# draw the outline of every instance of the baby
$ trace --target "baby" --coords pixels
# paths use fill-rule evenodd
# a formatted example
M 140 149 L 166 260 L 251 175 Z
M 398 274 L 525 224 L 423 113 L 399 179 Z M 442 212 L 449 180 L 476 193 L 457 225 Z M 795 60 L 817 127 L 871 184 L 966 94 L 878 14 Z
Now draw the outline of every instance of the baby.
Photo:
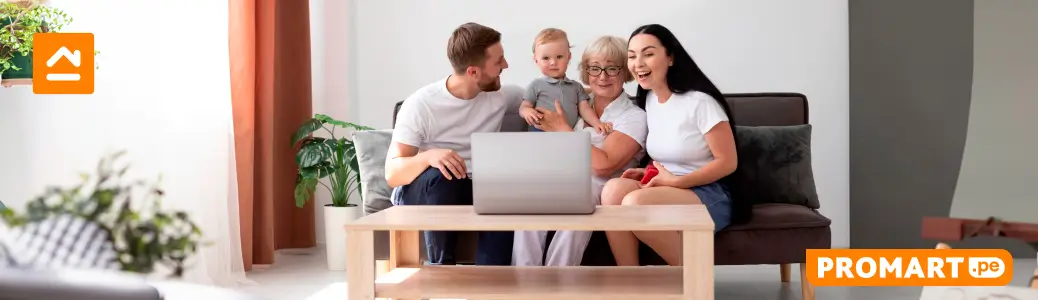
M 533 47 L 534 60 L 544 77 L 533 80 L 526 89 L 520 109 L 520 114 L 531 126 L 529 131 L 542 131 L 532 126 L 539 123 L 541 116 L 534 108 L 539 107 L 554 111 L 556 99 L 560 102 L 563 112 L 555 112 L 565 115 L 570 127 L 574 127 L 578 121 L 578 116 L 587 124 L 602 133 L 611 132 L 611 124 L 601 122 L 589 102 L 590 97 L 581 83 L 567 78 L 566 72 L 571 58 L 570 44 L 566 33 L 560 29 L 549 28 L 541 31 L 535 39 Z

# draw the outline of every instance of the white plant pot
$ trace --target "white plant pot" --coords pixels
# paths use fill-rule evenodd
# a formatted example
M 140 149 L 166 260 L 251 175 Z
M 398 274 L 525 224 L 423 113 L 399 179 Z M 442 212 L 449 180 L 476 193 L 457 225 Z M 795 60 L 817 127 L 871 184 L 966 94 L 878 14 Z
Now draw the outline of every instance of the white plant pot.
M 325 237 L 328 269 L 335 271 L 341 271 L 346 269 L 346 258 L 348 254 L 346 247 L 346 232 L 344 227 L 351 222 L 363 216 L 363 212 L 362 207 L 358 205 L 346 207 L 337 207 L 326 205 L 323 209 L 325 228 Z

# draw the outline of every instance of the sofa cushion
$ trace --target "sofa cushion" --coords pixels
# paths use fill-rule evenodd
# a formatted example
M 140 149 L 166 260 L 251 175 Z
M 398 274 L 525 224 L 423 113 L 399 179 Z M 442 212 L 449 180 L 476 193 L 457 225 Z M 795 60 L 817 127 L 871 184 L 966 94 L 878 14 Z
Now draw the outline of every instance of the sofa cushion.
M 720 232 L 715 236 L 714 253 L 714 264 L 719 265 L 748 265 L 771 264 L 804 263 L 807 249 L 829 249 L 831 245 L 831 227 L 825 227 L 813 227 L 760 230 L 725 231 Z
M 799 228 L 822 227 L 830 226 L 831 220 L 822 215 L 815 210 L 801 205 L 773 203 L 771 204 L 760 204 L 753 207 L 753 218 L 749 223 L 733 225 L 726 228 L 721 232 L 734 231 L 763 230 Z
M 804 263 L 804 249 L 828 249 L 831 241 L 830 220 L 815 210 L 795 204 L 777 203 L 765 203 L 754 207 L 754 219 L 744 224 L 733 225 L 720 231 L 714 239 L 714 263 L 718 265 L 748 265 Z M 765 248 L 760 245 L 770 245 Z
M 743 126 L 782 126 L 808 124 L 809 110 L 807 99 L 805 95 L 798 93 L 726 93 L 724 96 L 730 107 L 735 119 L 735 124 Z
M 517 113 L 506 113 L 504 118 L 502 122 L 501 132 L 521 132 L 528 131 L 529 126 L 527 122 Z
M 363 200 L 365 213 L 370 214 L 380 211 L 391 206 L 390 197 L 391 191 L 385 178 L 385 160 L 391 141 L 392 133 L 391 129 L 356 131 L 353 135 L 362 187 L 361 196 Z
M 819 207 L 811 161 L 811 149 L 810 145 L 812 128 L 810 124 L 786 126 L 736 126 L 739 169 L 730 178 L 734 181 L 733 196 L 753 204 L 770 203 L 781 203 L 801 205 L 815 209 Z
M 719 232 L 715 238 L 715 264 L 720 265 L 803 263 L 806 249 L 828 249 L 831 244 L 830 220 L 813 209 L 801 205 L 773 203 L 756 205 L 753 209 L 753 218 L 749 223 L 730 226 Z

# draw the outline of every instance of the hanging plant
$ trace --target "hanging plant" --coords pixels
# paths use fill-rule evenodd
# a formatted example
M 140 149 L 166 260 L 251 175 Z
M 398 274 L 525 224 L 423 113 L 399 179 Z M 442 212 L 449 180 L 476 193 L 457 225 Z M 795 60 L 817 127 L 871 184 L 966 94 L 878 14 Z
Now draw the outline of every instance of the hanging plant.
M 32 78 L 32 61 L 33 35 L 37 33 L 60 32 L 64 27 L 72 22 L 72 18 L 59 9 L 41 4 L 39 0 L 21 0 L 13 2 L 0 2 L 0 78 Z

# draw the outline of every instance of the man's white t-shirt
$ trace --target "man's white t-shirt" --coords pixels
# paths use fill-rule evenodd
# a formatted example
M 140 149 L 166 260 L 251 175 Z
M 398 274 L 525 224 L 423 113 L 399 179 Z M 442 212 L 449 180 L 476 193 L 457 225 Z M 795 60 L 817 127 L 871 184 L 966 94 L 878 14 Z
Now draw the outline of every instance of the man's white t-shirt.
M 454 96 L 447 90 L 447 77 L 421 88 L 406 98 L 397 114 L 397 118 L 391 141 L 418 147 L 420 152 L 432 149 L 450 149 L 455 151 L 463 158 L 468 170 L 472 170 L 471 153 L 471 134 L 477 132 L 495 132 L 500 131 L 503 118 L 508 105 L 513 102 L 508 99 L 513 96 L 500 91 L 484 92 L 469 100 L 461 99 Z
M 645 154 L 646 138 L 648 131 L 646 120 L 646 112 L 637 106 L 624 92 L 607 106 L 600 118 L 601 122 L 612 122 L 614 132 L 625 134 L 635 140 L 642 149 L 623 167 L 610 177 L 592 176 L 593 200 L 599 203 L 602 189 L 609 179 L 621 176 L 626 169 L 635 167 Z M 593 146 L 602 149 L 605 140 L 608 135 L 598 133 L 593 127 L 589 127 L 582 121 L 576 124 L 575 129 L 587 132 L 591 135 L 591 142 Z M 594 106 L 594 99 L 591 99 Z
M 649 131 L 646 144 L 647 153 L 656 161 L 661 163 L 665 168 L 676 175 L 683 175 L 696 171 L 712 161 L 714 157 L 705 139 L 705 134 L 711 130 L 718 123 L 729 120 L 721 105 L 707 93 L 693 91 L 680 94 L 673 94 L 667 102 L 661 104 L 655 93 L 650 92 L 646 100 L 646 110 L 648 127 Z

